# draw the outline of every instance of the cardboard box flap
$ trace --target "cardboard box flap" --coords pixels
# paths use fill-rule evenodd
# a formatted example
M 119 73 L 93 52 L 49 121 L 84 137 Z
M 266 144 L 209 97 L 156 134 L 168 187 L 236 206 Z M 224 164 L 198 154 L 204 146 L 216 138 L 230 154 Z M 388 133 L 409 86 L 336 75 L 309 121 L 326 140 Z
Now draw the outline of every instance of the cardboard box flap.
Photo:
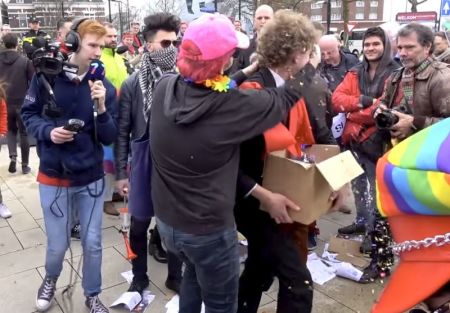
M 304 151 L 304 153 L 312 157 L 315 161 L 315 163 L 319 163 L 332 157 L 339 154 L 341 152 L 339 146 L 335 145 L 327 145 L 313 144 L 315 145 L 308 146 Z
M 364 173 L 363 169 L 361 167 L 356 160 L 350 151 L 347 151 L 331 157 L 328 159 L 316 164 L 317 168 L 330 185 L 333 191 L 337 191 L 342 188 L 345 184 L 349 182 L 353 179 Z

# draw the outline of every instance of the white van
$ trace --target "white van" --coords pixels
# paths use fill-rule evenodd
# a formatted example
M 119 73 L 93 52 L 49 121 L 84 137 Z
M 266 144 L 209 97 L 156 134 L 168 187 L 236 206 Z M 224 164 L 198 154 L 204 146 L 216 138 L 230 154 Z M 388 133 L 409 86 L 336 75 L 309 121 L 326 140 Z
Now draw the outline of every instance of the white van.
M 359 29 L 353 29 L 349 35 L 348 38 L 348 45 L 347 45 L 349 50 L 356 55 L 359 56 L 362 54 L 363 48 L 363 38 L 365 31 L 366 33 L 367 28 L 361 28 Z

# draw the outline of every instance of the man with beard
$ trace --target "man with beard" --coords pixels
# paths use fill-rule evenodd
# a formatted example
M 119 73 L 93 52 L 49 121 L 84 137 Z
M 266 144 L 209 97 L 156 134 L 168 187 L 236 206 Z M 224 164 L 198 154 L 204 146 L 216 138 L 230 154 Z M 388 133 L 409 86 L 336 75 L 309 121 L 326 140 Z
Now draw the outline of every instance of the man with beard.
M 393 71 L 398 68 L 398 64 L 392 59 L 389 39 L 383 29 L 379 27 L 373 27 L 366 31 L 363 38 L 363 61 L 351 69 L 333 93 L 332 102 L 335 111 L 346 114 L 347 120 L 342 137 L 342 142 L 344 146 L 353 152 L 363 169 L 365 173 L 352 181 L 357 211 L 356 221 L 351 225 L 340 228 L 338 232 L 346 235 L 370 233 L 374 229 L 375 213 L 375 168 L 378 158 L 382 156 L 384 145 L 388 139 L 377 128 L 372 115 L 378 98 L 382 95 L 385 81 Z M 364 247 L 368 252 L 371 248 L 371 243 L 368 235 Z
M 449 64 L 450 64 L 450 54 L 449 43 L 446 34 L 443 32 L 436 32 L 434 36 L 434 51 L 433 56 L 434 56 L 436 60 Z
M 108 23 L 103 24 L 107 31 L 105 38 L 105 46 L 102 51 L 101 60 L 104 64 L 105 68 L 105 73 L 106 77 L 114 86 L 118 90 L 120 90 L 122 84 L 127 77 L 127 72 L 125 64 L 122 57 L 116 53 L 116 49 L 118 44 L 117 39 L 117 30 L 112 24 Z
M 105 46 L 102 51 L 101 60 L 104 64 L 105 68 L 105 76 L 110 81 L 117 91 L 120 90 L 122 84 L 128 76 L 128 73 L 125 61 L 116 51 L 117 45 L 117 29 L 110 23 L 103 23 L 104 26 L 107 31 L 105 38 Z M 104 206 L 103 211 L 107 214 L 115 216 L 119 216 L 119 213 L 113 204 L 114 181 L 114 168 L 112 147 L 104 147 L 105 159 L 104 158 L 105 177 L 105 185 Z
M 450 70 L 447 64 L 434 60 L 431 56 L 433 49 L 433 32 L 427 27 L 417 23 L 411 23 L 400 29 L 397 38 L 397 47 L 403 69 L 391 75 L 388 79 L 379 109 L 375 112 L 375 116 L 388 108 L 396 108 L 391 112 L 399 119 L 393 126 L 389 128 L 391 137 L 398 140 L 406 138 L 414 133 L 450 116 L 450 86 L 447 82 L 450 78 Z
M 124 83 L 121 90 L 119 104 L 119 135 L 115 143 L 116 189 L 123 195 L 134 186 L 129 186 L 128 173 L 128 157 L 130 153 L 130 141 L 140 138 L 145 132 L 148 121 L 153 100 L 153 86 L 163 73 L 174 71 L 178 44 L 177 39 L 180 24 L 180 20 L 174 15 L 163 13 L 157 13 L 146 18 L 147 23 L 144 32 L 147 51 L 143 55 L 140 70 L 131 75 Z M 129 290 L 141 292 L 149 286 L 149 279 L 147 275 L 147 233 L 151 220 L 151 212 L 133 212 L 133 208 L 129 207 L 132 215 L 131 220 L 130 239 L 131 247 L 138 257 L 132 261 L 133 281 Z M 181 262 L 171 253 L 166 254 L 162 247 L 158 232 L 155 226 L 149 244 L 150 252 L 158 262 L 168 262 L 168 275 L 165 287 L 178 292 L 181 279 Z

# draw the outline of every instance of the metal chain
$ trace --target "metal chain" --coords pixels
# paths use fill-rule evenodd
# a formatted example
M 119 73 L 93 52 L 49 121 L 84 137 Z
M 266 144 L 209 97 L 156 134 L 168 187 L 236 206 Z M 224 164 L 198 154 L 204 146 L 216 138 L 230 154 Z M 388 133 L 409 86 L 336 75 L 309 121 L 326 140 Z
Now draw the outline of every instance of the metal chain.
M 439 247 L 450 243 L 450 232 L 443 235 L 437 235 L 434 237 L 428 237 L 422 240 L 418 240 L 404 241 L 405 242 L 395 244 L 391 246 L 392 250 L 395 255 L 399 255 L 404 252 L 414 249 L 428 248 L 432 246 Z

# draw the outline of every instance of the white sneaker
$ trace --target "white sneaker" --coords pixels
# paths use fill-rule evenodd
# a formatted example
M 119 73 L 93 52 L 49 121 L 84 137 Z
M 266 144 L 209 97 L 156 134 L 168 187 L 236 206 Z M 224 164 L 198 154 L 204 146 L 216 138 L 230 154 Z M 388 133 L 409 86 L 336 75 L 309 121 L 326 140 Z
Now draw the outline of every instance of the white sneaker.
M 10 218 L 12 215 L 10 210 L 2 203 L 0 205 L 0 217 L 4 218 L 7 219 L 5 218 Z

